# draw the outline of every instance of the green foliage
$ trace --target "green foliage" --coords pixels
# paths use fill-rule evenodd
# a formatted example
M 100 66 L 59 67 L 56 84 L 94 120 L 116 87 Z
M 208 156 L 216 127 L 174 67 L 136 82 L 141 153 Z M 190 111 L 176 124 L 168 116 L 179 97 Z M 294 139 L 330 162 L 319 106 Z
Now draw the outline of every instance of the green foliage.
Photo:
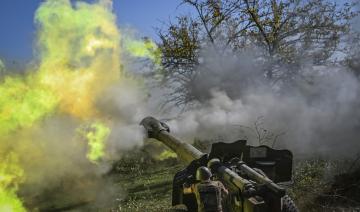
M 317 212 L 318 211 L 353 211 L 348 203 L 344 204 L 344 198 L 349 202 L 355 202 L 353 196 L 340 196 L 339 192 L 345 188 L 349 187 L 351 182 L 348 179 L 345 183 L 343 179 L 341 182 L 342 186 L 338 191 L 333 190 L 335 185 L 339 184 L 337 179 L 344 174 L 349 175 L 348 171 L 348 167 L 351 161 L 337 159 L 339 160 L 309 159 L 304 159 L 297 162 L 294 169 L 293 179 L 294 183 L 288 191 L 291 197 L 295 200 L 297 205 L 301 211 Z
M 325 189 L 327 185 L 324 179 L 324 173 L 326 165 L 326 161 L 319 159 L 312 160 L 308 160 L 302 161 L 295 165 L 294 173 L 293 177 L 294 183 L 293 187 L 289 191 L 289 192 L 293 199 L 297 202 L 297 206 L 301 209 L 307 211 L 312 210 L 313 207 L 316 206 L 314 200 L 318 194 L 322 193 Z

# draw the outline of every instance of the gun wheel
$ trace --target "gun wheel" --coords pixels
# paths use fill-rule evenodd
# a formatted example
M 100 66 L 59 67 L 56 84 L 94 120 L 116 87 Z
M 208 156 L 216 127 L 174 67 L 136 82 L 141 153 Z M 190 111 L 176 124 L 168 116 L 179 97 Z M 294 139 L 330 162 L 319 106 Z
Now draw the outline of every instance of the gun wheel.
M 285 195 L 282 199 L 283 205 L 282 212 L 299 212 L 299 211 L 294 202 L 288 195 Z

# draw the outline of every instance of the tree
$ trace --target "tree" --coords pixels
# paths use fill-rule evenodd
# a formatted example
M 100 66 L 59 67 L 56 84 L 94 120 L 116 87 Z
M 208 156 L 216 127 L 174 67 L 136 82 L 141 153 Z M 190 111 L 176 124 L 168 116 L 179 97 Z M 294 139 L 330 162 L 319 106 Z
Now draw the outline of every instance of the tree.
M 200 35 L 200 29 L 198 24 L 190 18 L 184 17 L 179 17 L 177 24 L 171 24 L 166 32 L 158 32 L 161 39 L 161 43 L 160 48 L 162 52 L 162 62 L 164 69 L 164 79 L 166 80 L 166 84 L 171 86 L 172 92 L 168 101 L 173 103 L 177 106 L 180 106 L 194 100 L 190 93 L 191 89 L 183 89 L 189 86 L 194 78 L 195 67 L 199 64 L 198 57 L 201 43 L 199 33 Z
M 345 61 L 345 65 L 358 77 L 360 76 L 360 16 L 355 16 L 357 17 L 353 19 L 352 24 L 352 30 L 349 37 L 348 42 L 349 46 Z M 357 10 L 355 10 L 359 15 L 360 11 L 360 3 L 358 3 L 357 6 Z
M 350 45 L 345 61 L 344 61 L 346 66 L 358 77 L 360 77 L 360 34 L 358 33 L 354 33 L 354 34 L 349 41 L 351 45 Z
M 234 56 L 249 49 L 260 48 L 254 57 L 262 59 L 262 72 L 258 74 L 265 77 L 271 83 L 290 81 L 299 75 L 298 70 L 303 60 L 310 60 L 315 64 L 324 64 L 332 60 L 335 53 L 342 50 L 340 43 L 342 35 L 348 32 L 350 19 L 355 15 L 352 9 L 354 4 L 346 3 L 341 5 L 325 0 L 182 0 L 183 5 L 193 8 L 195 12 L 194 16 L 179 16 L 175 23 L 170 23 L 166 29 L 158 31 L 163 58 L 162 62 L 164 67 L 165 79 L 173 88 L 168 101 L 180 106 L 200 99 L 192 91 L 193 84 L 200 77 L 198 67 L 202 63 L 201 50 L 206 47 L 211 48 L 221 57 L 228 55 Z

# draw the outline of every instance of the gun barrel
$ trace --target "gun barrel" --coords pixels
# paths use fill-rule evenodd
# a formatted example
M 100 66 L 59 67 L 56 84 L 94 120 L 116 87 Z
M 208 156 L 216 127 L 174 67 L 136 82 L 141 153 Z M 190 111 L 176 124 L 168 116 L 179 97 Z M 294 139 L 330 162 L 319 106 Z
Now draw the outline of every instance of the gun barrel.
M 140 124 L 144 126 L 144 127 L 147 132 L 149 138 L 156 139 L 160 141 L 172 150 L 185 162 L 189 163 L 196 159 L 200 158 L 205 154 L 200 151 L 188 143 L 184 143 L 179 140 L 173 136 L 168 132 L 170 132 L 169 128 L 165 123 L 161 122 L 156 119 L 152 117 L 147 117 L 142 120 Z M 244 190 L 250 182 L 247 180 L 239 176 L 234 172 L 228 168 L 222 165 L 219 160 L 213 160 L 212 165 L 212 169 L 216 171 L 221 179 L 234 185 L 240 190 Z
M 203 153 L 191 145 L 187 143 L 184 143 L 180 141 L 176 138 L 171 135 L 166 131 L 161 131 L 158 135 L 156 139 L 162 142 L 163 143 L 172 150 L 184 161 L 188 163 L 196 159 L 199 159 L 205 153 Z
M 281 197 L 285 195 L 285 189 L 275 183 L 267 177 L 259 173 L 245 164 L 244 163 L 240 163 L 238 167 L 244 172 L 252 179 L 257 182 L 261 184 L 263 184 L 268 188 L 274 192 L 277 196 Z
M 189 163 L 194 160 L 200 158 L 200 157 L 205 154 L 203 153 L 191 145 L 187 143 L 184 143 L 179 140 L 173 136 L 169 134 L 169 128 L 165 123 L 161 122 L 156 119 L 152 117 L 147 117 L 142 120 L 140 124 L 144 126 L 144 127 L 147 132 L 149 138 L 153 138 L 158 140 L 165 144 L 168 147 L 173 151 L 185 162 Z

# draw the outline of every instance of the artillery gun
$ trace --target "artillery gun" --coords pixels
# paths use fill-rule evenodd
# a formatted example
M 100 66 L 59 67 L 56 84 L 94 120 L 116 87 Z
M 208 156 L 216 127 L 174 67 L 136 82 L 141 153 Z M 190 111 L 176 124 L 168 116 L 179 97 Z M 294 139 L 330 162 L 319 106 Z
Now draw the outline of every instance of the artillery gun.
M 140 122 L 147 132 L 149 138 L 153 138 L 159 140 L 176 153 L 180 159 L 189 164 L 186 168 L 176 173 L 173 179 L 172 206 L 185 205 L 188 211 L 197 211 L 197 203 L 194 194 L 183 194 L 183 185 L 196 183 L 195 173 L 198 167 L 203 166 L 208 166 L 216 179 L 221 181 L 230 192 L 223 201 L 223 210 L 231 212 L 298 212 L 298 210 L 290 197 L 286 195 L 286 190 L 278 183 L 291 182 L 292 176 L 292 153 L 287 150 L 276 150 L 263 145 L 257 147 L 246 145 L 246 140 L 241 140 L 230 143 L 214 143 L 209 154 L 203 153 L 190 144 L 182 142 L 170 134 L 170 128 L 164 123 L 159 121 L 152 117 L 147 117 Z

